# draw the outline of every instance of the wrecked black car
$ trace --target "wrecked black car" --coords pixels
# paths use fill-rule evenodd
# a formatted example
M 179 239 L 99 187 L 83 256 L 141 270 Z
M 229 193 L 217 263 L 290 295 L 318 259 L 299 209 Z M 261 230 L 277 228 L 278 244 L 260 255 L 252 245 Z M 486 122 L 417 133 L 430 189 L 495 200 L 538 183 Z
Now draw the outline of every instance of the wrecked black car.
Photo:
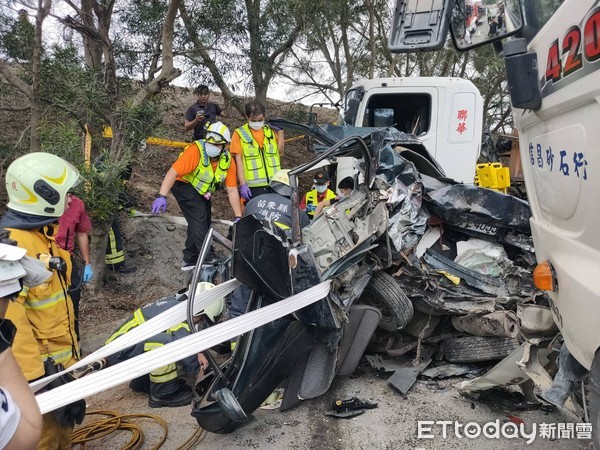
M 293 206 L 299 205 L 297 177 L 326 160 L 335 165 L 336 158 L 351 156 L 360 161 L 353 193 L 327 209 L 306 227 L 300 230 L 299 217 L 294 217 L 291 234 L 256 216 L 248 216 L 233 225 L 232 254 L 232 275 L 251 289 L 248 312 L 289 297 L 327 280 L 332 280 L 330 294 L 322 300 L 241 336 L 233 354 L 209 385 L 197 386 L 192 414 L 204 429 L 217 433 L 230 433 L 260 406 L 274 390 L 285 383 L 286 387 L 281 409 L 289 409 L 301 401 L 322 395 L 328 390 L 335 376 L 350 374 L 356 367 L 377 328 L 391 334 L 410 326 L 415 310 L 428 316 L 494 312 L 498 298 L 506 305 L 534 291 L 531 285 L 523 287 L 522 280 L 534 261 L 528 227 L 529 209 L 527 203 L 507 195 L 477 187 L 457 184 L 445 178 L 442 170 L 418 139 L 392 128 L 306 127 L 286 121 L 277 121 L 278 126 L 308 134 L 322 144 L 323 151 L 311 162 L 289 171 Z M 456 241 L 483 236 L 488 242 L 505 244 L 513 250 L 488 274 L 454 262 L 457 252 Z M 458 286 L 451 281 L 452 275 L 466 281 Z

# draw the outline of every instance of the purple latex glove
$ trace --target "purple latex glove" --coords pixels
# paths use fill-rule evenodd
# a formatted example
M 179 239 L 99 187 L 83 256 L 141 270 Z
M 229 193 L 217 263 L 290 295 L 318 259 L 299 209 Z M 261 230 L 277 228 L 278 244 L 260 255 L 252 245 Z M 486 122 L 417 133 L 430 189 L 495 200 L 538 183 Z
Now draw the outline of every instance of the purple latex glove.
M 93 274 L 93 272 L 91 264 L 86 264 L 84 268 L 84 272 L 82 280 L 85 283 L 89 282 L 92 278 Z
M 233 223 L 237 223 L 241 218 L 242 217 L 235 217 L 233 221 Z
M 166 197 L 162 196 L 158 196 L 154 201 L 152 205 L 152 214 L 160 214 L 166 212 L 167 206 L 167 201 Z
M 240 194 L 242 198 L 246 200 L 250 200 L 252 198 L 252 194 L 250 189 L 247 184 L 242 184 L 240 187 Z

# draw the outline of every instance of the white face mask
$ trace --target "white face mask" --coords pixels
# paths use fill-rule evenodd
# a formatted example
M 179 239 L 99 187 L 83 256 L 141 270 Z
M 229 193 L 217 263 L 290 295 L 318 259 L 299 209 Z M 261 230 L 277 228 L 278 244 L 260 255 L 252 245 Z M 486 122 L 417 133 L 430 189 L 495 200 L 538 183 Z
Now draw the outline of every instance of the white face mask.
M 254 130 L 258 130 L 262 128 L 263 128 L 265 122 L 264 121 L 260 121 L 252 122 L 254 121 L 249 121 L 248 123 L 250 128 Z
M 219 156 L 222 151 L 222 147 L 209 143 L 205 143 L 205 150 L 207 155 L 212 158 Z
M 316 187 L 317 192 L 321 194 L 326 192 L 327 188 L 328 188 L 327 185 L 325 185 L 317 184 Z

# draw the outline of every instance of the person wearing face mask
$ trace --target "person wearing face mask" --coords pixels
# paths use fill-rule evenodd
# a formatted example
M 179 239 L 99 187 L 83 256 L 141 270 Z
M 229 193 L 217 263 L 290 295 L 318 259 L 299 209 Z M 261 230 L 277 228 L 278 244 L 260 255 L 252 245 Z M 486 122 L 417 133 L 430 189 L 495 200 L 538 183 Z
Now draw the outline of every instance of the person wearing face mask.
M 354 179 L 349 176 L 341 180 L 338 186 L 338 190 L 341 194 L 331 199 L 326 199 L 318 203 L 317 207 L 314 214 L 314 217 L 318 217 L 320 215 L 324 208 L 326 208 L 345 198 L 349 197 L 352 193 L 354 189 Z
M 321 169 L 315 174 L 314 183 L 314 188 L 305 194 L 300 204 L 300 208 L 306 212 L 311 219 L 315 217 L 315 212 L 319 203 L 325 200 L 330 200 L 335 198 L 336 194 L 328 188 L 330 182 L 330 178 L 328 174 L 325 170 Z
M 252 101 L 245 105 L 245 112 L 248 122 L 234 131 L 231 144 L 231 152 L 235 159 L 237 166 L 237 173 L 241 197 L 247 200 L 259 195 L 266 193 L 270 181 L 276 172 L 280 170 L 280 156 L 281 150 L 279 142 L 283 142 L 283 130 L 275 130 L 265 122 L 266 107 L 258 101 Z
M 237 187 L 236 164 L 226 147 L 230 140 L 230 130 L 219 121 L 210 125 L 207 130 L 206 139 L 198 140 L 186 147 L 164 177 L 159 193 L 152 205 L 152 214 L 158 214 L 165 213 L 167 206 L 167 194 L 171 191 L 177 201 L 182 212 L 188 224 L 187 237 L 183 254 L 182 270 L 186 271 L 194 268 L 197 262 L 202 245 L 210 226 L 211 220 L 211 196 L 218 187 L 224 184 L 226 188 L 230 204 L 233 210 L 236 222 L 241 217 L 242 213 Z M 214 259 L 215 255 L 211 252 L 207 257 L 207 261 Z

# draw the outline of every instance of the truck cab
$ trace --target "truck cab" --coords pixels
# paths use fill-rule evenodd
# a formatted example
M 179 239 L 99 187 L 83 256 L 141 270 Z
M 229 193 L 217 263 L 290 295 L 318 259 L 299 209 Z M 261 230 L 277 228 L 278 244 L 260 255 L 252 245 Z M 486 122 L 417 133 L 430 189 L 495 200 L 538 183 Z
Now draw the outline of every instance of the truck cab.
M 407 52 L 439 49 L 444 46 L 449 29 L 457 50 L 467 50 L 492 41 L 504 58 L 514 121 L 518 130 L 524 178 L 532 214 L 530 222 L 538 265 L 534 274 L 535 285 L 548 294 L 553 317 L 560 330 L 566 346 L 562 346 L 558 372 L 551 388 L 544 392 L 544 398 L 555 404 L 564 403 L 568 392 L 581 377 L 577 363 L 590 371 L 590 417 L 593 427 L 594 448 L 600 448 L 600 334 L 597 327 L 600 320 L 600 290 L 596 284 L 600 277 L 600 211 L 596 197 L 600 191 L 600 147 L 600 0 L 503 0 L 495 3 L 502 9 L 505 28 L 495 37 L 480 36 L 469 43 L 464 38 L 470 0 L 445 0 L 430 3 L 431 8 L 424 8 L 417 0 L 398 0 L 388 46 L 392 52 Z M 554 390 L 553 398 L 562 402 L 549 400 L 548 392 Z
M 483 100 L 476 86 L 468 80 L 457 78 L 433 77 L 396 77 L 388 78 L 365 79 L 356 83 L 347 91 L 344 102 L 344 123 L 349 126 L 364 127 L 394 127 L 403 132 L 416 135 L 423 143 L 429 152 L 438 162 L 448 177 L 460 182 L 473 184 L 476 166 L 481 147 L 483 120 Z

